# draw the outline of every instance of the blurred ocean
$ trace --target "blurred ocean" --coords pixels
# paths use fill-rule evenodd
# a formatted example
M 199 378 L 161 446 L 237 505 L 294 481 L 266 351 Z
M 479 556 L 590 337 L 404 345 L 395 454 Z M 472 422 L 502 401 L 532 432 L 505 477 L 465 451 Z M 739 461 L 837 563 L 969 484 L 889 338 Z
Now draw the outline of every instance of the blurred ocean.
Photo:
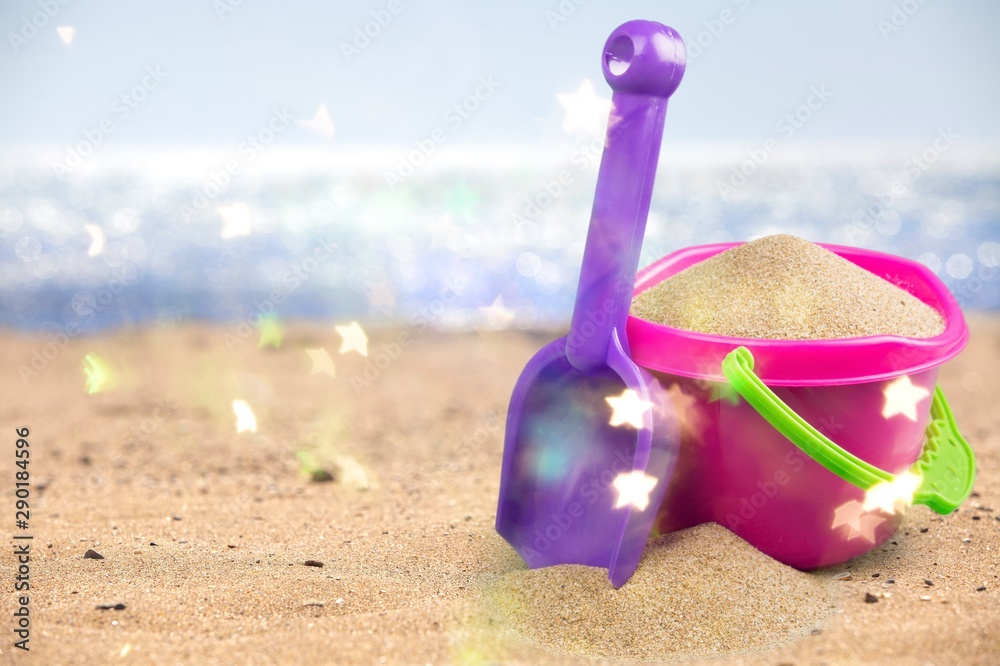
M 314 318 L 383 323 L 418 320 L 442 328 L 564 326 L 571 310 L 596 179 L 599 148 L 583 143 L 570 151 L 542 155 L 432 156 L 409 171 L 407 154 L 326 161 L 288 156 L 254 172 L 225 174 L 225 160 L 192 162 L 152 153 L 56 173 L 49 161 L 11 158 L 0 164 L 0 325 L 25 330 L 62 330 L 71 324 L 85 331 L 148 322 L 171 326 L 190 319 L 257 321 L 274 310 L 282 319 Z M 690 150 L 666 154 L 659 170 L 641 266 L 684 246 L 787 232 L 812 240 L 868 247 L 920 260 L 941 276 L 966 308 L 1000 310 L 1000 161 L 945 155 L 931 163 L 911 162 L 907 151 L 835 158 L 800 153 L 757 166 L 746 154 Z

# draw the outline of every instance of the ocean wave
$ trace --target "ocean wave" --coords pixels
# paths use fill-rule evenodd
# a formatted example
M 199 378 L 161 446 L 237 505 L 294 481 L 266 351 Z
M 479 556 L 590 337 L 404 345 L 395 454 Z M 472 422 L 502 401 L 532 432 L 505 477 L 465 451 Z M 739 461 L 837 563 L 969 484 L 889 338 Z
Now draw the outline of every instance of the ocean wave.
M 571 310 L 596 179 L 600 149 L 584 145 L 539 159 L 445 160 L 395 180 L 392 156 L 360 163 L 297 163 L 299 168 L 263 170 L 255 174 L 224 174 L 218 169 L 148 168 L 132 163 L 57 175 L 45 163 L 0 164 L 0 324 L 21 329 L 53 329 L 72 324 L 88 329 L 151 321 L 170 326 L 189 318 L 223 320 L 251 318 L 267 310 L 286 318 L 357 319 L 387 323 L 420 319 L 439 327 L 514 326 L 525 328 L 565 325 Z M 903 154 L 839 160 L 821 159 L 806 154 L 756 165 L 751 153 L 705 156 L 689 152 L 664 158 L 655 190 L 642 255 L 642 265 L 687 245 L 749 239 L 779 231 L 812 240 L 866 247 L 917 259 L 935 270 L 967 308 L 1000 309 L 1000 172 L 995 161 L 944 160 L 921 168 Z

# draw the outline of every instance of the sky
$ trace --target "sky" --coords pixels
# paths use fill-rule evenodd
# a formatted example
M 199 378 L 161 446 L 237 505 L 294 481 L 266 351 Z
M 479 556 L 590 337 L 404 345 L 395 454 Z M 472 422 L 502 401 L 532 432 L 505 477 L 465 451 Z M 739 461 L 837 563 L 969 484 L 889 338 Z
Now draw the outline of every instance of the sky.
M 666 137 L 679 143 L 757 145 L 817 90 L 825 91 L 825 101 L 798 135 L 799 141 L 868 145 L 887 142 L 927 143 L 944 126 L 966 137 L 965 145 L 1000 145 L 1000 3 L 983 0 L 848 0 L 822 3 L 785 0 L 714 0 L 707 2 L 564 0 L 480 2 L 437 0 L 373 0 L 345 2 L 234 0 L 178 0 L 171 2 L 52 0 L 6 0 L 0 9 L 0 153 L 63 148 L 111 122 L 102 142 L 120 149 L 229 148 L 272 123 L 276 113 L 307 121 L 325 104 L 333 129 L 290 123 L 280 143 L 332 151 L 365 146 L 409 146 L 444 127 L 451 145 L 539 146 L 563 117 L 557 94 L 573 93 L 588 78 L 599 95 L 611 97 L 599 67 L 603 41 L 618 24 L 635 17 L 656 20 L 676 28 L 688 43 L 689 61 L 685 79 L 671 101 Z M 460 124 L 448 123 L 448 110 L 481 87 L 481 81 L 491 81 L 490 92 Z

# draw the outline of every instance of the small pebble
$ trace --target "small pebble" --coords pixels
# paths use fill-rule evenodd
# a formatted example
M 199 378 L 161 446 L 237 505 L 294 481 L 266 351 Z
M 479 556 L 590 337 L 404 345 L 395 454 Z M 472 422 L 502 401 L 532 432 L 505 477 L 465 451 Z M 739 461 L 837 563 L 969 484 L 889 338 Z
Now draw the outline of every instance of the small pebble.
M 113 610 L 118 611 L 126 609 L 126 604 L 121 602 L 113 604 L 101 604 L 96 606 L 96 610 Z
M 331 473 L 324 469 L 319 468 L 309 471 L 310 480 L 315 483 L 325 483 L 334 481 L 334 477 Z
M 924 581 L 925 585 L 929 586 L 933 586 L 934 584 L 932 580 L 928 578 L 925 578 Z
M 876 603 L 879 601 L 878 597 L 868 592 L 866 592 L 864 599 L 865 603 Z
M 895 584 L 895 580 L 892 578 L 890 578 L 886 580 L 886 583 L 891 584 Z
M 152 546 L 157 546 L 159 545 L 155 542 L 150 542 L 149 545 Z
M 928 532 L 929 528 L 924 527 L 919 529 L 920 533 L 924 533 Z
M 100 560 L 105 559 L 103 555 L 92 549 L 88 549 L 84 555 L 84 559 L 96 559 Z
M 832 576 L 832 580 L 843 581 L 847 581 L 851 580 L 852 576 L 851 572 L 847 571 L 841 572 L 836 574 Z
M 871 575 L 872 578 L 878 578 L 880 577 L 880 573 L 876 572 Z
M 306 560 L 304 563 L 305 566 L 312 567 L 320 567 L 320 568 L 324 567 L 324 563 L 320 561 L 314 560 Z
M 975 589 L 978 592 L 986 591 L 986 586 L 981 586 Z
M 920 600 L 925 601 L 930 601 L 931 599 L 932 598 L 928 595 L 922 595 L 920 598 Z

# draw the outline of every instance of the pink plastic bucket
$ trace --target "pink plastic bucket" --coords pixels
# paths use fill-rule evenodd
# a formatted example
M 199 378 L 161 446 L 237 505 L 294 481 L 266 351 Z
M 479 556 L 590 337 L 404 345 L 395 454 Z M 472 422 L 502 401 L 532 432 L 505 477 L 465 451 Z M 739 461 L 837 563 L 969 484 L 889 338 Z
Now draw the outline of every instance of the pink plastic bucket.
M 691 332 L 630 317 L 626 333 L 634 362 L 651 371 L 670 394 L 681 421 L 683 440 L 678 463 L 656 522 L 661 534 L 709 521 L 720 523 L 771 557 L 803 570 L 838 564 L 867 552 L 887 540 L 900 524 L 901 514 L 878 509 L 862 511 L 865 492 L 822 467 L 770 426 L 747 402 L 722 398 L 728 385 L 721 372 L 722 358 L 741 345 L 753 352 L 756 374 L 799 415 L 850 453 L 888 472 L 898 473 L 908 469 L 920 455 L 939 366 L 962 351 L 969 333 L 959 306 L 942 282 L 922 264 L 891 255 L 843 246 L 822 246 L 904 289 L 941 313 L 947 325 L 942 335 L 923 339 L 887 336 L 830 340 L 793 341 L 746 339 Z M 739 244 L 731 243 L 690 247 L 669 255 L 638 273 L 635 291 L 636 295 L 692 265 Z M 903 393 L 904 400 L 887 397 L 886 387 L 905 376 L 916 390 Z

